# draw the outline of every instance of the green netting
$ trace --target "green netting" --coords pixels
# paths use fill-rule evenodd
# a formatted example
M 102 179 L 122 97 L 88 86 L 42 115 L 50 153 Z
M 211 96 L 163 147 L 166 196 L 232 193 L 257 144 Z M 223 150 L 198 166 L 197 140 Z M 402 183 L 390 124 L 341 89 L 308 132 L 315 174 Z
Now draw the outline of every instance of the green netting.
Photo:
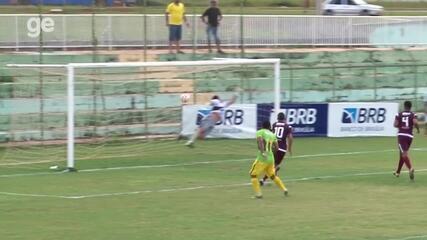
M 272 102 L 273 74 L 272 67 L 235 67 L 220 66 L 187 71 L 172 70 L 170 75 L 163 69 L 133 69 L 129 68 L 89 70 L 80 69 L 76 81 L 76 108 L 79 112 L 79 116 L 76 120 L 76 126 L 81 128 L 77 136 L 90 136 L 98 134 L 133 134 L 170 133 L 178 131 L 181 111 L 180 106 L 180 95 L 184 92 L 192 94 L 201 104 L 205 102 L 203 94 L 227 94 L 237 87 L 243 89 L 238 100 L 243 103 L 257 103 Z M 415 110 L 422 110 L 427 91 L 427 65 L 427 50 L 410 51 L 394 50 L 368 50 L 313 51 L 301 50 L 299 52 L 245 53 L 246 58 L 282 58 L 281 84 L 282 100 L 292 102 L 365 101 L 400 101 L 408 99 L 414 101 Z M 66 113 L 58 113 L 58 109 L 65 109 L 66 76 L 65 71 L 45 70 L 35 74 L 34 70 L 20 70 L 18 74 L 10 69 L 0 68 L 0 103 L 2 110 L 0 117 L 0 132 L 7 132 L 12 128 L 18 132 L 25 129 L 41 129 L 41 121 L 45 121 L 43 128 L 46 133 L 45 137 L 56 138 L 65 138 L 64 132 L 55 132 L 55 129 L 66 129 Z M 89 54 L 47 55 L 42 60 L 47 63 L 92 62 L 94 55 Z M 39 60 L 37 55 L 2 54 L 0 58 L 0 64 L 12 63 L 33 63 Z M 210 54 L 193 54 L 177 55 L 161 54 L 156 57 L 161 61 L 180 60 L 205 60 L 217 56 Z M 119 56 L 113 53 L 97 56 L 99 61 L 117 61 Z M 30 136 L 17 136 L 17 139 L 38 138 L 40 134 L 34 133 Z M 239 53 L 226 55 L 228 57 L 242 57 Z M 164 81 L 172 83 L 173 87 L 165 85 Z M 109 129 L 108 125 L 119 125 Z M 147 125 L 152 125 L 148 130 Z

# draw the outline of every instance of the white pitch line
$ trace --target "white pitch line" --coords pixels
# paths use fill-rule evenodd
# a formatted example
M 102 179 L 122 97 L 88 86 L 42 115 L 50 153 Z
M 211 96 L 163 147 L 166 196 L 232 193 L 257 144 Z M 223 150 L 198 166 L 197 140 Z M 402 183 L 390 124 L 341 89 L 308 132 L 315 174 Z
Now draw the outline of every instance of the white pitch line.
M 134 166 L 114 167 L 104 168 L 84 169 L 78 171 L 80 172 L 92 172 L 107 171 L 118 170 L 141 169 L 161 168 L 174 167 L 179 167 L 201 165 L 212 164 L 234 162 L 248 161 L 252 161 L 256 158 L 246 158 L 244 159 L 227 160 L 209 161 L 204 161 L 187 163 L 173 164 L 151 165 L 140 165 Z M 398 150 L 396 149 L 387 149 L 385 150 L 361 151 L 347 152 L 335 153 L 331 153 L 313 154 L 293 156 L 289 157 L 292 159 L 316 157 L 335 156 L 351 155 L 360 154 L 366 154 L 386 152 L 393 152 Z M 14 174 L 10 174 L 0 175 L 0 178 L 20 177 L 27 176 L 34 176 L 56 174 L 60 174 L 63 172 L 41 172 L 37 173 L 30 173 Z M 415 148 L 411 150 L 418 151 L 426 151 L 427 148 Z
M 309 177 L 294 179 L 289 179 L 285 181 L 287 182 L 293 182 L 304 181 L 315 180 L 328 179 L 346 177 L 351 177 L 364 176 L 381 175 L 390 174 L 391 176 L 391 171 L 386 171 L 388 172 L 378 172 L 362 173 L 358 173 L 343 175 L 329 175 L 317 177 Z M 427 170 L 427 169 L 416 169 L 415 172 L 426 172 Z M 401 171 L 404 172 L 408 172 L 406 171 Z
M 171 164 L 155 165 L 142 165 L 136 166 L 116 167 L 104 168 L 84 169 L 78 172 L 96 172 L 100 171 L 121 170 L 137 169 L 152 168 L 156 168 L 175 167 L 190 166 L 199 165 L 212 164 L 232 162 L 251 161 L 255 160 L 255 157 L 251 158 L 240 159 L 230 160 L 207 161 L 194 162 L 190 163 Z M 390 149 L 386 150 L 364 151 L 333 153 L 316 154 L 306 155 L 302 155 L 291 157 L 289 158 L 307 158 L 313 157 L 336 156 L 348 155 L 359 154 L 368 154 L 373 153 L 388 152 L 397 151 L 397 149 Z
M 0 175 L 1 178 L 7 178 L 18 177 L 35 176 L 52 175 L 56 175 L 64 173 L 65 172 L 41 172 L 37 173 L 28 173 L 14 174 Z
M 16 196 L 33 197 L 37 197 L 54 198 L 64 198 L 64 196 L 56 195 L 40 194 L 35 194 L 21 193 L 5 192 L 0 192 L 0 195 L 5 195 Z
M 331 153 L 320 154 L 306 155 L 301 155 L 293 157 L 291 158 L 302 158 L 309 157 L 332 156 L 347 155 L 356 154 L 360 154 L 373 153 L 384 152 L 395 151 L 392 149 L 388 149 L 390 150 L 368 151 L 353 152 L 337 153 L 333 153 L 331 156 Z M 0 163 L 0 166 L 7 166 L 28 165 L 45 163 L 60 162 L 62 161 L 60 160 L 43 160 L 41 161 L 24 162 L 8 163 Z M 112 168 L 92 169 L 88 169 L 84 171 L 90 172 L 88 171 L 111 170 L 125 169 L 134 168 L 142 168 L 153 167 L 151 168 L 160 167 L 170 167 L 177 166 L 172 164 L 173 165 L 167 165 L 141 166 L 121 167 L 123 168 L 117 167 Z M 427 151 L 427 148 L 414 148 L 410 150 L 417 151 Z M 130 154 L 128 155 L 122 155 L 119 157 L 132 157 L 139 156 L 134 154 Z M 251 159 L 240 159 L 236 160 L 224 160 L 227 161 L 240 161 L 253 160 Z M 214 163 L 221 162 L 223 161 L 209 161 L 208 163 Z M 96 157 L 93 159 L 98 159 L 107 158 L 107 157 Z M 200 162 L 200 164 L 206 164 L 206 162 Z M 0 177 L 4 177 L 1 174 Z
M 95 172 L 102 171 L 121 170 L 153 168 L 178 167 L 211 164 L 223 163 L 232 162 L 236 162 L 254 160 L 255 158 L 250 158 L 230 160 L 206 161 L 187 163 L 173 164 L 151 165 L 126 166 L 122 167 L 97 168 L 91 169 L 87 169 L 79 170 L 79 172 Z M 389 149 L 385 150 L 363 151 L 332 153 L 312 154 L 306 155 L 292 156 L 289 158 L 305 158 L 316 157 L 333 156 L 337 156 L 359 154 L 367 154 L 374 153 L 387 152 L 398 151 L 395 149 Z M 54 174 L 58 174 L 62 172 L 40 172 L 38 173 L 32 173 L 12 174 L 0 175 L 0 177 L 13 177 L 32 176 L 45 175 Z
M 19 162 L 5 163 L 0 163 L 0 166 L 8 166 L 25 165 L 29 165 L 46 163 L 61 162 L 66 161 L 64 160 L 54 159 L 56 160 L 50 160 L 32 161 Z M 79 160 L 85 160 L 92 159 L 90 160 L 106 159 L 110 159 L 116 157 L 124 158 L 127 157 L 136 157 L 141 155 L 133 154 L 127 154 L 123 155 L 124 154 L 117 156 L 99 156 L 89 157 L 79 158 Z
M 419 235 L 415 236 L 410 236 L 401 238 L 397 238 L 389 239 L 390 240 L 407 240 L 414 239 L 427 238 L 427 235 Z
M 45 163 L 58 162 L 62 160 L 43 160 L 41 161 L 37 161 L 25 162 L 21 162 L 5 163 L 0 163 L 0 166 L 12 166 L 27 165 L 36 164 Z
M 82 199 L 102 197 L 120 196 L 127 195 L 132 195 L 154 193 L 162 193 L 173 192 L 188 191 L 205 189 L 237 187 L 248 186 L 252 183 L 235 183 L 233 184 L 210 185 L 190 187 L 174 188 L 152 190 L 131 191 L 127 192 L 103 193 L 98 194 L 78 195 L 55 195 L 26 193 L 0 192 L 0 195 L 20 196 L 27 197 L 53 198 L 68 199 Z M 340 175 L 331 175 L 311 177 L 307 177 L 291 179 L 284 179 L 285 182 L 297 182 L 314 180 L 331 179 L 336 178 L 355 177 L 366 176 L 392 174 L 388 171 L 386 172 L 378 172 L 360 173 Z M 426 172 L 427 169 L 420 169 L 415 172 Z
M 417 151 L 427 151 L 427 148 L 414 148 L 410 150 Z

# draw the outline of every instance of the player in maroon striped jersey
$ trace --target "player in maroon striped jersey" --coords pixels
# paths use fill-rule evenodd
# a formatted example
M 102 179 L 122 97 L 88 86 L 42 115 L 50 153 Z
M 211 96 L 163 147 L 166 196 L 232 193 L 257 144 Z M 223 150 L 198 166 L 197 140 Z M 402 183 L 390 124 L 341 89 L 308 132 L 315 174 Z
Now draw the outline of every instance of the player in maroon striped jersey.
M 411 111 L 412 103 L 409 101 L 404 101 L 404 111 L 400 112 L 395 118 L 394 127 L 398 128 L 398 145 L 399 149 L 400 157 L 399 163 L 396 172 L 394 172 L 395 177 L 399 177 L 403 164 L 405 164 L 409 171 L 410 180 L 414 180 L 414 169 L 410 160 L 408 152 L 413 138 L 413 128 L 415 127 L 418 133 L 420 132 L 417 120 L 417 116 Z
M 286 123 L 285 117 L 284 113 L 279 113 L 277 117 L 278 121 L 273 124 L 272 129 L 272 130 L 275 134 L 278 140 L 278 145 L 279 147 L 275 154 L 275 173 L 277 176 L 277 173 L 280 169 L 280 165 L 285 156 L 288 151 L 291 156 L 292 154 L 292 144 L 293 140 L 292 127 Z M 264 183 L 268 178 L 269 177 L 265 175 L 263 179 L 259 182 L 262 186 Z

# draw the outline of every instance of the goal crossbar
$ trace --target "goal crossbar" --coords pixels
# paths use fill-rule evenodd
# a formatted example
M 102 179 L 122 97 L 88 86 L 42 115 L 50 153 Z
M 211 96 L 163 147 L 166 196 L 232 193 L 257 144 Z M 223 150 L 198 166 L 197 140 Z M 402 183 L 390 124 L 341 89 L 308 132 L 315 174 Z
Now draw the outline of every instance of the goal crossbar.
M 67 166 L 68 170 L 73 171 L 75 170 L 74 152 L 74 147 L 75 143 L 74 134 L 75 121 L 74 116 L 75 112 L 74 105 L 74 73 L 75 69 L 86 68 L 86 69 L 107 68 L 134 67 L 162 67 L 185 66 L 205 66 L 228 65 L 241 65 L 264 64 L 272 64 L 274 67 L 274 108 L 275 112 L 279 112 L 280 108 L 280 58 L 256 59 L 245 59 L 241 58 L 237 59 L 227 58 L 229 59 L 201 60 L 203 61 L 179 61 L 157 62 L 114 62 L 92 63 L 79 63 L 57 64 L 7 64 L 6 67 L 11 68 L 64 68 L 67 72 Z
M 221 65 L 239 65 L 262 64 L 280 64 L 280 59 L 273 58 L 265 59 L 233 59 L 230 58 L 226 59 L 207 60 L 197 61 L 179 61 L 157 62 L 113 62 L 91 63 L 79 63 L 57 64 L 7 64 L 6 67 L 21 68 L 63 68 L 67 67 L 82 68 L 94 68 L 117 67 L 151 67 L 174 66 L 198 66 Z

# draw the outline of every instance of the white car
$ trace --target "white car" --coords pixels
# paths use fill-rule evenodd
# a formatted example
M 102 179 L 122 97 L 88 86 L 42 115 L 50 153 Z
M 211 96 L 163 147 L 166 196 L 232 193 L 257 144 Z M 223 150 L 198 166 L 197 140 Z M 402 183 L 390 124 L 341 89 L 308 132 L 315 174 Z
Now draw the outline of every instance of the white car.
M 382 15 L 384 10 L 382 6 L 375 5 L 369 4 L 362 0 L 328 0 L 323 3 L 323 15 L 352 15 L 373 16 Z

